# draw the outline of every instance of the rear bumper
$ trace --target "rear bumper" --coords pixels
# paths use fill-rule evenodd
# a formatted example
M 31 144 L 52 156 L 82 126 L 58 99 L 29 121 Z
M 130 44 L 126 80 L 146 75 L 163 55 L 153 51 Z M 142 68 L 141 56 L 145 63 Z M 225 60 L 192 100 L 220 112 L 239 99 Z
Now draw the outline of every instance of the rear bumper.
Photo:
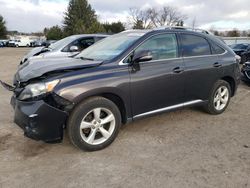
M 63 136 L 63 127 L 68 116 L 66 112 L 57 109 L 49 105 L 42 100 L 38 101 L 25 102 L 17 100 L 15 97 L 12 97 L 11 104 L 15 110 L 14 121 L 19 127 L 23 129 L 24 135 L 32 139 L 37 140 L 41 140 L 47 142 L 57 142 L 62 140 Z

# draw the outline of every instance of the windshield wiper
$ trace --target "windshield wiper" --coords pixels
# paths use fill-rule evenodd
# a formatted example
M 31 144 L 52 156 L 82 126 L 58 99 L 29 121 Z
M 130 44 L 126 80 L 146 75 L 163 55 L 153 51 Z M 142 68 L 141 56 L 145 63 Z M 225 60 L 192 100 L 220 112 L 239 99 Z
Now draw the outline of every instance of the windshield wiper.
M 94 59 L 90 58 L 82 57 L 78 57 L 82 60 L 87 60 L 94 61 Z

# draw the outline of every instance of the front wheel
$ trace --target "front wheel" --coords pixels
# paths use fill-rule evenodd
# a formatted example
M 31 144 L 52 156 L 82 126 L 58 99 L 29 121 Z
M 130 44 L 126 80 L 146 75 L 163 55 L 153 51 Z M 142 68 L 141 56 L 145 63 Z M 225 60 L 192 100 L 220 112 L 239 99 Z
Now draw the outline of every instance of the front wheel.
M 74 145 L 83 150 L 93 151 L 102 149 L 106 147 L 112 143 L 118 134 L 121 123 L 121 117 L 120 112 L 117 106 L 111 101 L 105 98 L 101 97 L 95 97 L 89 99 L 78 105 L 71 115 L 68 121 L 67 129 L 70 140 Z
M 216 82 L 210 95 L 209 100 L 206 106 L 205 105 L 205 110 L 209 113 L 215 115 L 223 113 L 226 109 L 230 101 L 231 95 L 231 88 L 228 82 L 227 82 L 223 80 L 220 80 Z

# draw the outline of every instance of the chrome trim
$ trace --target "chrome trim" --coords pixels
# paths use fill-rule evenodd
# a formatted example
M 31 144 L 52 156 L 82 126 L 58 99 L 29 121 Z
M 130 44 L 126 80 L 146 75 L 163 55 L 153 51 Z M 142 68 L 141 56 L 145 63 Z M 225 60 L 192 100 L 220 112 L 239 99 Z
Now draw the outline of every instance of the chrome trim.
M 223 48 L 225 51 L 224 53 L 220 54 L 215 54 L 207 55 L 195 56 L 183 57 L 183 59 L 196 58 L 208 57 L 221 56 L 225 55 L 228 51 Z
M 38 116 L 38 114 L 32 114 L 28 116 L 31 118 L 33 118 Z
M 133 118 L 137 118 L 149 115 L 154 114 L 161 112 L 170 110 L 182 107 L 184 107 L 195 104 L 203 102 L 203 100 L 194 100 L 192 101 L 191 101 L 175 105 L 159 109 L 151 111 L 145 113 L 139 114 L 133 117 Z

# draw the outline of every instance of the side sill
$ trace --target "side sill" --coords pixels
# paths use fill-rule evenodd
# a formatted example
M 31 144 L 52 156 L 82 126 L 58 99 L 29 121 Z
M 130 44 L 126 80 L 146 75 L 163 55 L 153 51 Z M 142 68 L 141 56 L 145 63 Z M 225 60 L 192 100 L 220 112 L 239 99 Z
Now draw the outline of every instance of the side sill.
M 205 104 L 206 102 L 207 101 L 199 100 L 193 100 L 195 101 L 191 101 L 175 105 L 159 109 L 151 111 L 145 113 L 139 114 L 133 117 L 133 120 L 139 119 L 144 117 L 149 116 L 160 113 L 174 110 L 185 107 L 192 106 L 200 104 Z

